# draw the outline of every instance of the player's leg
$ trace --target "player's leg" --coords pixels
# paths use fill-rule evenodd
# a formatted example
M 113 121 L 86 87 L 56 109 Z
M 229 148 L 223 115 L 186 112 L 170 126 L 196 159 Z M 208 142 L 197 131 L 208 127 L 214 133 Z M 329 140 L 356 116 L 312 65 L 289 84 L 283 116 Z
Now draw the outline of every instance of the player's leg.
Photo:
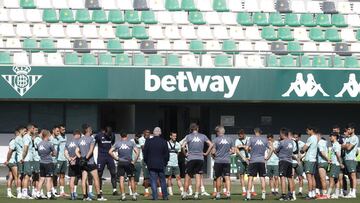
M 9 168 L 7 183 L 7 196 L 8 198 L 12 198 L 15 196 L 13 196 L 11 191 L 12 185 L 14 181 L 14 177 L 11 171 L 11 168 Z
M 100 191 L 100 186 L 98 173 L 96 165 L 94 164 L 95 165 L 91 165 L 90 168 L 91 171 L 90 172 L 93 178 L 95 188 L 97 196 L 97 199 L 100 200 L 105 200 L 102 195 Z
M 167 182 L 168 191 L 170 196 L 173 196 L 173 190 L 172 186 L 173 188 L 172 179 L 172 167 L 170 166 L 166 166 L 165 170 L 165 174 Z
M 104 170 L 105 168 L 105 164 L 106 166 L 107 160 L 106 161 L 105 157 L 98 156 L 97 163 L 97 167 L 99 178 L 100 190 L 102 193 L 102 187 L 103 183 L 102 179 Z

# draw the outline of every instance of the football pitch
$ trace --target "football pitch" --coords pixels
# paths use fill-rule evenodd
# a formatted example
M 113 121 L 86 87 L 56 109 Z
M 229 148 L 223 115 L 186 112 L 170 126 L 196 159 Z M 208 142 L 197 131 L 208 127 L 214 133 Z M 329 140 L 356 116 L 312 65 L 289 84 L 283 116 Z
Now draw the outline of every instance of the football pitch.
M 177 203 L 184 202 L 193 202 L 195 201 L 200 203 L 203 202 L 236 202 L 243 201 L 245 202 L 244 198 L 241 194 L 241 188 L 239 184 L 232 184 L 232 194 L 230 200 L 221 199 L 223 200 L 213 200 L 212 197 L 201 196 L 201 200 L 196 200 L 190 199 L 186 200 L 182 200 L 178 191 L 175 186 L 174 196 L 169 196 L 169 202 Z M 26 202 L 30 203 L 43 202 L 69 203 L 74 201 L 63 198 L 58 198 L 55 200 L 32 200 L 12 199 L 6 198 L 6 188 L 3 182 L 0 187 L 0 202 L 22 203 Z M 106 184 L 104 188 L 104 197 L 109 200 L 106 202 L 120 202 L 120 196 L 112 196 L 112 190 L 109 184 Z M 329 203 L 343 202 L 350 203 L 360 203 L 360 194 L 358 193 L 356 199 L 341 199 L 315 200 L 309 200 L 311 201 L 317 201 Z M 138 198 L 137 202 L 156 202 L 149 199 L 151 198 L 145 198 L 142 194 L 144 188 L 140 185 L 138 189 L 141 195 Z M 267 194 L 267 198 L 265 201 L 270 203 L 281 202 L 278 200 L 279 196 L 274 196 L 270 194 Z M 248 202 L 265 202 L 259 198 L 261 198 L 259 192 L 261 190 L 257 189 L 258 195 Z M 296 202 L 308 202 L 310 201 L 303 198 L 298 196 Z M 206 189 L 209 194 L 212 190 L 212 186 L 207 184 Z M 79 199 L 74 202 L 84 201 L 80 199 L 81 195 L 80 188 L 78 188 Z M 127 195 L 127 201 L 132 202 L 131 197 Z M 158 200 L 158 202 L 165 202 L 162 200 Z M 304 191 L 306 193 L 306 187 Z

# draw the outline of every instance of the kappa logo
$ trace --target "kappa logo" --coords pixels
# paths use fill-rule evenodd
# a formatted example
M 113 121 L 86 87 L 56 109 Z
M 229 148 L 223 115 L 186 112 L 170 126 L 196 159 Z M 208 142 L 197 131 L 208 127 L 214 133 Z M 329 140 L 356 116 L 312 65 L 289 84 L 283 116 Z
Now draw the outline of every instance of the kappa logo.
M 258 145 L 261 146 L 265 144 L 260 140 L 257 140 L 255 144 L 256 145 Z
M 85 140 L 82 140 L 80 143 L 81 146 L 85 146 L 86 144 Z
M 72 141 L 69 145 L 70 148 L 72 148 L 76 147 L 76 144 L 73 142 Z
M 31 66 L 15 66 L 14 65 L 13 70 L 15 73 L 15 75 L 2 75 L 2 76 L 7 82 L 21 97 L 25 95 L 42 77 L 42 75 L 28 75 L 28 74 L 31 70 Z
M 287 149 L 292 149 L 293 148 L 293 144 L 289 143 L 287 147 Z
M 45 147 L 42 145 L 41 144 L 38 150 L 42 151 L 45 150 Z
M 198 138 L 200 137 L 194 137 L 192 141 L 193 142 L 200 142 L 202 141 Z
M 220 142 L 220 144 L 229 144 L 229 143 L 226 139 L 222 139 Z
M 129 149 L 129 147 L 125 144 L 121 144 L 120 149 Z
M 343 97 L 344 93 L 347 92 L 350 96 L 351 97 L 357 97 L 360 92 L 360 83 L 357 82 L 356 75 L 354 73 L 350 73 L 348 82 L 344 83 L 343 86 L 342 90 L 337 94 L 336 93 L 335 97 L 339 97 L 339 98 Z
M 292 92 L 296 92 L 294 93 L 299 97 L 304 97 L 305 95 L 308 97 L 313 97 L 319 92 L 325 97 L 329 97 L 329 95 L 325 92 L 321 86 L 321 85 L 316 82 L 314 77 L 312 73 L 307 74 L 307 80 L 305 83 L 302 73 L 298 73 L 297 72 L 295 81 L 291 83 L 289 89 L 283 95 L 282 93 L 282 97 L 289 97 Z

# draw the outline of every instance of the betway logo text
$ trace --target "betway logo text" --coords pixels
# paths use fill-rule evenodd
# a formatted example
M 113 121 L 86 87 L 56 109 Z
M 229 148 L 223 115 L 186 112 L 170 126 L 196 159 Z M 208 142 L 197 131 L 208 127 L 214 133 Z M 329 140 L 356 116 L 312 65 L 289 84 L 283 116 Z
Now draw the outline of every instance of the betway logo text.
M 172 92 L 177 90 L 181 92 L 189 92 L 187 91 L 197 92 L 199 91 L 204 92 L 208 91 L 215 92 L 220 92 L 224 93 L 224 98 L 232 98 L 235 92 L 241 76 L 237 76 L 231 77 L 232 76 L 210 75 L 199 75 L 193 76 L 193 73 L 189 71 L 180 71 L 175 75 L 169 75 L 159 76 L 155 74 L 152 74 L 150 69 L 145 69 L 145 90 L 151 92 L 157 91 L 161 88 L 163 90 L 167 92 Z

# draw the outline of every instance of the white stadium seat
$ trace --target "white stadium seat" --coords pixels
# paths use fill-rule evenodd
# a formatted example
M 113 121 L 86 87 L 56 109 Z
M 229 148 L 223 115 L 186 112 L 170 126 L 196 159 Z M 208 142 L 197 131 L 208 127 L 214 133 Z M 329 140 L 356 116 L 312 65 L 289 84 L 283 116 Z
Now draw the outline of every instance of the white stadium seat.
M 348 28 L 344 29 L 342 29 L 341 32 L 341 38 L 345 41 L 357 41 L 355 37 L 355 34 L 353 30 L 354 29 Z
M 275 12 L 275 5 L 274 0 L 262 0 L 259 2 L 260 8 L 260 10 L 263 12 Z
M 67 0 L 68 7 L 72 9 L 84 9 L 85 7 L 85 5 L 84 0 Z M 112 0 L 108 0 L 106 1 L 110 1 Z M 66 0 L 62 0 L 64 1 Z
M 301 0 L 294 0 L 292 1 L 291 2 L 291 8 L 294 13 L 305 13 L 307 12 L 305 6 L 305 1 Z
M 181 59 L 181 62 L 182 66 L 187 67 L 199 67 L 199 64 L 196 58 L 193 54 L 186 54 L 188 55 L 183 55 Z
M 177 26 L 173 25 L 168 25 L 170 26 L 166 26 L 165 29 L 165 36 L 170 39 L 180 39 L 181 37 L 179 33 L 179 30 Z
M 149 37 L 153 39 L 163 39 L 165 38 L 163 30 L 161 26 L 159 25 L 151 25 L 150 27 L 149 25 L 148 34 L 149 32 Z
M 53 37 L 58 38 L 62 38 L 66 37 L 63 26 L 63 24 L 50 24 L 49 30 L 49 34 Z
M 186 41 L 184 40 L 175 40 L 173 44 L 173 50 L 187 50 L 189 49 Z M 175 53 L 177 54 L 178 53 L 185 53 L 188 51 L 176 51 Z
M 116 0 L 117 2 L 117 7 L 121 10 L 133 10 L 134 8 L 133 9 L 133 4 L 132 0 Z
M 246 27 L 245 34 L 246 38 L 252 40 L 261 40 L 260 31 L 259 33 L 258 27 Z
M 214 67 L 214 63 L 212 57 L 212 55 L 210 54 L 203 54 L 205 55 L 200 55 L 199 58 L 201 62 L 201 67 L 207 67 L 211 68 Z
M 360 2 L 353 2 L 353 12 L 357 14 L 359 14 L 360 12 Z
M 221 20 L 223 24 L 232 25 L 238 25 L 237 20 L 237 18 L 236 13 L 226 12 L 220 14 L 221 16 Z
M 329 52 L 326 54 L 333 52 L 333 47 L 331 42 L 323 42 L 319 43 L 318 47 L 318 51 L 323 52 Z
M 241 50 L 243 52 L 255 50 L 254 49 L 251 41 L 240 41 L 238 45 L 239 50 Z
M 152 9 L 150 10 L 159 11 L 165 10 L 165 8 L 164 1 L 162 0 L 149 0 L 149 7 Z
M 175 12 L 171 12 L 173 21 L 173 23 L 180 24 L 189 24 L 188 17 L 188 16 L 187 12 L 179 11 Z
M 206 12 L 205 15 L 205 20 L 208 24 L 212 25 L 216 25 L 221 24 L 220 16 L 219 16 L 218 12 Z
M 307 28 L 294 28 L 293 34 L 295 39 L 299 41 L 308 41 L 309 39 L 308 33 L 306 29 Z
M 72 47 L 70 39 L 57 39 L 57 43 L 56 45 L 57 49 L 65 49 L 62 51 L 66 52 L 70 52 L 72 51 Z
M 27 21 L 32 22 L 41 22 L 43 21 L 42 16 L 43 10 L 37 9 L 26 9 L 25 12 L 26 17 Z
M 0 31 L 2 36 L 5 37 L 13 37 L 15 36 L 15 32 L 14 29 L 13 24 L 9 23 L 1 23 L 0 26 Z
M 360 52 L 360 43 L 358 42 L 356 43 L 351 43 L 351 49 L 349 49 L 353 52 Z
M 14 65 L 29 65 L 29 61 L 28 56 L 26 52 L 17 52 L 15 53 L 14 53 L 13 57 L 13 61 Z
M 212 40 L 211 41 L 207 41 L 205 47 L 206 50 L 221 50 L 221 46 L 219 42 L 220 41 Z
M 230 38 L 233 39 L 237 40 L 241 40 L 245 39 L 244 32 L 242 29 L 242 27 L 238 26 L 231 26 L 229 32 Z
M 26 37 L 30 37 L 32 36 L 31 29 L 29 24 L 19 23 L 20 24 L 16 24 L 16 32 L 17 36 Z
M 214 26 L 214 31 L 213 29 L 214 35 L 214 37 L 218 39 L 229 39 L 229 35 L 226 27 L 224 26 Z
M 34 66 L 44 66 L 48 65 L 46 61 L 45 56 L 43 52 L 39 52 L 35 53 L 31 53 L 31 59 L 30 57 L 31 63 L 31 65 Z
M 256 41 L 254 46 L 254 50 L 259 51 L 270 51 L 270 48 L 267 42 L 265 41 Z
M 60 66 L 64 65 L 63 59 L 62 58 L 61 53 L 49 53 L 47 57 L 47 63 L 50 65 L 56 66 L 56 65 Z
M 181 34 L 182 38 L 187 39 L 196 39 L 197 37 L 195 31 L 194 26 L 188 25 L 184 25 L 186 26 L 182 26 L 181 29 Z
M 343 1 L 339 1 L 337 4 L 337 10 L 341 13 L 346 13 L 344 14 L 352 13 L 350 2 Z
M 36 37 L 49 37 L 48 29 L 47 28 L 45 24 L 35 24 L 33 27 L 33 35 Z
M 16 22 L 26 22 L 25 13 L 24 15 L 24 10 L 22 9 L 10 9 L 9 16 L 11 21 Z
M 158 40 L 157 42 L 156 49 L 161 50 L 170 50 L 172 49 L 171 44 L 169 40 Z M 160 53 L 166 53 L 166 51 L 160 51 Z
M 244 1 L 245 7 L 245 11 L 250 12 L 255 12 L 260 11 L 257 0 L 246 0 Z M 238 4 L 242 4 L 238 1 L 237 2 Z
M 241 55 L 239 54 L 235 56 L 235 67 L 247 67 L 246 61 L 244 55 Z
M 83 26 L 83 37 L 88 38 L 98 38 L 98 34 L 97 30 L 96 25 L 92 24 L 87 24 Z
M 5 46 L 2 38 L 0 38 L 0 48 L 5 48 Z
M 69 8 L 69 7 L 66 0 L 59 0 L 61 1 L 57 0 L 52 0 L 52 4 L 53 8 L 60 9 L 64 9 Z
M 66 28 L 66 33 L 68 37 L 75 38 L 82 38 L 82 36 L 79 25 L 75 24 L 68 24 Z
M 307 1 L 307 6 L 306 4 L 307 12 L 312 13 L 322 13 L 323 11 L 321 9 L 320 3 L 323 3 L 319 1 Z
M 248 67 L 264 67 L 263 61 L 260 55 L 249 55 L 247 59 L 247 63 Z
M 203 39 L 213 39 L 213 36 L 209 26 L 203 25 L 205 26 L 198 26 L 197 33 L 198 38 Z
M 124 44 L 123 45 L 124 49 L 139 49 L 139 44 L 138 46 L 137 40 L 124 40 Z M 138 52 L 136 51 L 126 51 L 129 52 Z
M 360 18 L 358 14 L 351 14 L 347 15 L 347 22 L 349 25 L 350 26 L 355 27 L 359 27 L 360 25 Z M 360 8 L 359 11 L 360 13 Z
M 108 24 L 101 24 L 99 30 L 99 36 L 106 39 L 113 38 L 115 38 L 115 35 L 114 30 L 112 26 Z
M 9 21 L 8 10 L 9 9 L 0 9 L 0 22 L 8 22 Z
M 199 9 L 201 11 L 213 11 L 212 4 L 212 0 L 199 0 L 201 1 L 197 1 L 197 6 L 196 4 L 197 9 Z
M 102 9 L 106 10 L 110 10 L 118 7 L 116 7 L 116 2 L 113 0 L 100 0 L 100 5 L 102 8 Z
M 302 48 L 303 51 L 309 51 L 311 52 L 318 51 L 317 48 L 316 43 L 312 42 L 304 42 Z
M 158 12 L 157 13 L 157 17 L 159 24 L 171 24 L 173 23 L 172 19 L 171 12 L 167 11 L 160 11 Z
M 48 8 L 52 8 L 52 5 L 51 0 L 38 0 L 36 1 L 37 7 L 38 8 L 44 9 Z
M 18 0 L 3 0 L 3 6 L 6 8 L 20 8 L 19 2 L 21 1 Z
M 105 47 L 106 49 L 104 41 L 101 39 L 92 39 L 90 42 L 90 47 L 92 50 L 92 52 L 106 52 Z M 103 50 L 100 50 L 101 49 Z
M 242 5 L 240 1 L 239 3 L 239 0 L 228 0 L 228 6 L 230 11 L 237 12 L 245 11 L 245 10 Z
M 20 40 L 21 39 L 15 38 L 8 38 L 6 41 L 5 47 L 8 48 L 13 48 L 18 49 L 15 51 L 21 51 L 22 46 Z

